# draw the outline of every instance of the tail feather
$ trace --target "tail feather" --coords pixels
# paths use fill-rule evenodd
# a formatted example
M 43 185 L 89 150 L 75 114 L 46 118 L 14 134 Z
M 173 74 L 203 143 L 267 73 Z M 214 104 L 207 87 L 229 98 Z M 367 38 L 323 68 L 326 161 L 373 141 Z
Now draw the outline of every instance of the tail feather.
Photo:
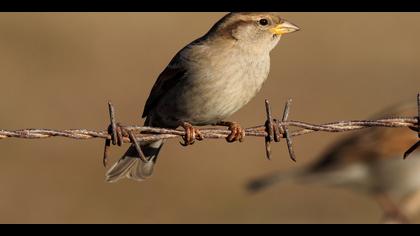
M 126 174 L 127 178 L 138 181 L 142 181 L 152 176 L 155 164 L 155 162 L 153 161 L 146 163 L 141 162 L 143 161 L 137 161 L 134 167 L 132 167 L 130 171 Z
M 127 175 L 127 174 L 130 170 L 136 163 L 136 159 L 134 158 L 126 157 L 126 156 L 122 158 L 110 168 L 106 174 L 106 182 L 112 183 L 117 181 L 123 177 Z
M 246 187 L 248 191 L 253 192 L 258 192 L 263 190 L 278 183 L 285 181 L 290 180 L 297 178 L 302 177 L 305 172 L 304 170 L 300 171 L 301 170 L 292 170 L 294 171 L 286 172 L 277 172 L 266 175 L 249 181 Z
M 106 182 L 112 183 L 117 181 L 125 177 L 131 179 L 138 181 L 142 181 L 148 178 L 153 174 L 154 166 L 157 160 L 158 155 L 163 144 L 163 140 L 159 140 L 151 143 L 142 143 L 140 146 L 145 156 L 149 161 L 145 164 L 139 157 L 136 148 L 132 145 L 118 162 L 117 162 L 110 168 L 106 174 Z
M 152 176 L 154 169 L 155 164 L 157 160 L 158 155 L 163 145 L 163 142 L 164 141 L 161 140 L 141 146 L 143 152 L 146 157 L 148 158 L 149 162 L 145 163 L 140 160 L 137 161 L 136 165 L 132 168 L 131 169 L 127 176 L 129 178 L 134 180 L 141 181 Z

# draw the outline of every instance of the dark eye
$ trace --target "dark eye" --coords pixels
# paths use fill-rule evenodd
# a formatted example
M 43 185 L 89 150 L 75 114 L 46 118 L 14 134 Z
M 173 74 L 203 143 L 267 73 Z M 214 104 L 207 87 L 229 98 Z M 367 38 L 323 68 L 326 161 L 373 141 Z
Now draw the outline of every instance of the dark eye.
M 260 19 L 259 22 L 260 25 L 265 26 L 269 24 L 269 21 L 266 19 Z

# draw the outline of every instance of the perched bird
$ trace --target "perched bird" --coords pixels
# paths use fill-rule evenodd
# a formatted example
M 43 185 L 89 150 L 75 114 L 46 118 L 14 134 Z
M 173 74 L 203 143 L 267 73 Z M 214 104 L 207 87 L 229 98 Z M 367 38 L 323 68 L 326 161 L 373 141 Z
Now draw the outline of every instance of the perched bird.
M 278 43 L 282 35 L 299 30 L 298 27 L 282 19 L 278 13 L 230 13 L 218 21 L 205 35 L 189 44 L 179 51 L 159 76 L 152 89 L 144 109 L 145 126 L 168 128 L 182 127 L 186 130 L 185 145 L 192 144 L 194 135 L 200 138 L 199 131 L 192 126 L 215 125 L 228 126 L 232 133 L 226 139 L 231 142 L 241 140 L 245 134 L 238 123 L 224 121 L 230 116 L 244 106 L 258 93 L 268 76 L 270 68 L 270 52 Z M 142 161 L 139 157 L 135 147 L 131 146 L 121 159 L 108 170 L 105 181 L 114 182 L 124 177 L 136 180 L 142 180 L 151 176 L 159 152 L 163 144 L 163 140 L 140 144 L 142 150 L 147 161 Z
M 415 152 L 405 161 L 402 154 L 418 141 L 417 135 L 409 129 L 372 128 L 356 132 L 332 145 L 315 163 L 306 167 L 288 172 L 277 172 L 251 181 L 248 185 L 249 191 L 260 191 L 268 187 L 286 180 L 295 180 L 301 183 L 317 183 L 329 186 L 347 187 L 353 190 L 369 194 L 377 201 L 384 212 L 386 222 L 406 223 L 408 216 L 413 216 L 420 207 L 420 151 Z M 414 104 L 402 103 L 387 109 L 374 119 L 400 117 L 411 117 L 417 113 L 417 108 Z

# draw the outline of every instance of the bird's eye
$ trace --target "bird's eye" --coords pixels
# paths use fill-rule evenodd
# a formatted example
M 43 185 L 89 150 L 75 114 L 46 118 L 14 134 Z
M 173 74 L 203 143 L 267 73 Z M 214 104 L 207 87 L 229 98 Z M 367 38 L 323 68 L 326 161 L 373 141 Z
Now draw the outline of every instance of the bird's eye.
M 265 26 L 269 24 L 269 21 L 266 19 L 260 19 L 259 22 L 260 25 Z

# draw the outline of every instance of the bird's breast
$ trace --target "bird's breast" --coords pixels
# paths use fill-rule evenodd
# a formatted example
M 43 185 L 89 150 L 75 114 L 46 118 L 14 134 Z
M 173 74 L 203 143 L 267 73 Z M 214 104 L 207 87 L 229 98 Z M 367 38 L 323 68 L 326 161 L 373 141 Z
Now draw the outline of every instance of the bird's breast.
M 270 58 L 268 53 L 256 55 L 245 55 L 239 51 L 230 49 L 208 50 L 210 48 L 204 46 L 199 50 L 195 50 L 193 55 L 187 50 L 181 54 L 184 61 L 183 64 L 187 65 L 186 72 L 173 88 L 168 89 L 160 101 L 152 111 L 153 120 L 162 125 L 168 126 L 176 126 L 180 121 L 189 122 L 194 125 L 210 125 L 226 119 L 245 105 L 259 92 L 268 75 L 270 66 Z
M 179 102 L 186 105 L 183 109 L 190 119 L 192 123 L 203 124 L 213 123 L 227 118 L 244 106 L 259 92 L 268 75 L 270 64 L 269 56 L 250 58 L 239 57 L 234 54 L 227 54 L 217 59 L 207 61 L 199 64 L 191 71 L 186 84 L 181 90 L 183 94 Z

